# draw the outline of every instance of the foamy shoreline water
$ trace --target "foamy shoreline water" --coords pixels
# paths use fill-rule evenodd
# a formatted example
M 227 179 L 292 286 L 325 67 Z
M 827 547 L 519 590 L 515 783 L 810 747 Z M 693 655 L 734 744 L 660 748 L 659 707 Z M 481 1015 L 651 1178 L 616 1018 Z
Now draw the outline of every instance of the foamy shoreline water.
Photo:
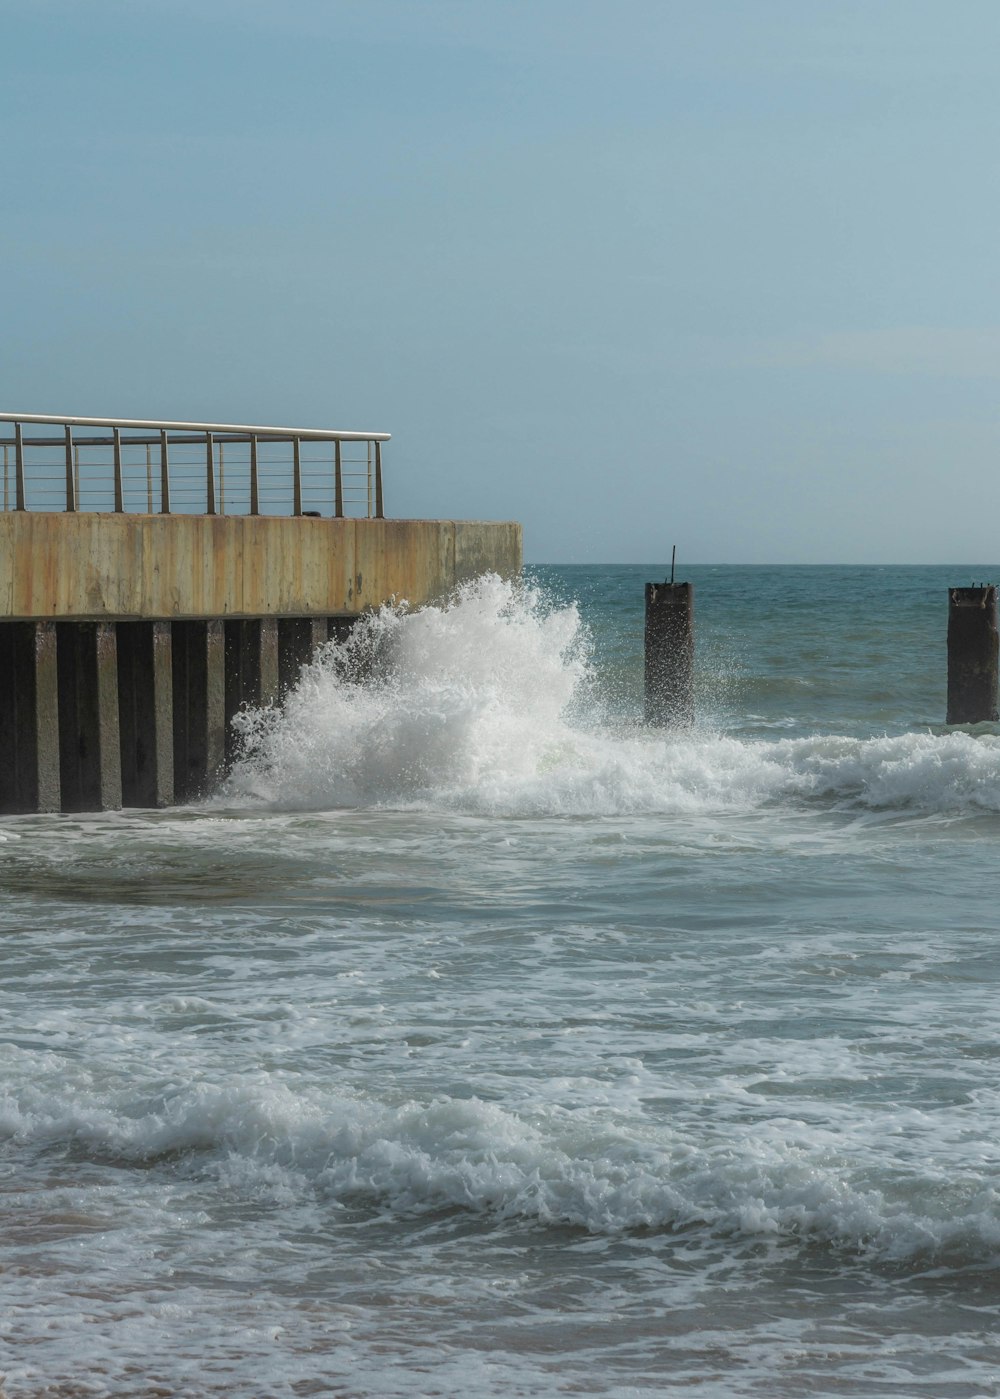
M 730 604 L 704 600 L 702 729 L 686 736 L 646 735 L 636 727 L 636 647 L 621 627 L 633 575 L 566 570 L 524 595 L 487 581 L 446 610 L 373 622 L 385 680 L 363 692 L 346 683 L 334 651 L 308 676 L 284 718 L 248 726 L 256 744 L 218 801 L 186 811 L 8 819 L 1 826 L 5 981 L 0 1069 L 0 1194 L 7 1242 L 0 1281 L 6 1394 L 468 1394 L 979 1395 L 1000 1391 L 1000 1357 L 992 1337 L 1000 1211 L 995 851 L 1000 750 L 995 732 L 933 732 L 934 685 L 894 699 L 898 676 L 923 675 L 939 641 L 922 624 L 928 577 L 889 571 L 915 650 L 874 662 L 862 604 L 827 641 L 840 694 L 816 649 L 815 618 L 842 577 L 782 569 L 747 604 L 745 574 L 723 575 Z M 813 690 L 787 672 L 799 624 Z M 711 619 L 745 607 L 738 650 Z M 825 726 L 832 697 L 843 711 L 843 734 Z M 884 730 L 863 732 L 874 705 L 887 710 Z M 767 658 L 779 621 L 784 648 Z

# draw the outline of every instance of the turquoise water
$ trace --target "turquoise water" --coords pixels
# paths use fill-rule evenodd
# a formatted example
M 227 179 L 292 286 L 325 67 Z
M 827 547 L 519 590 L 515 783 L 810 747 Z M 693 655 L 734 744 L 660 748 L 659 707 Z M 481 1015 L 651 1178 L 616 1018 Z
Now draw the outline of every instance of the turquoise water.
M 215 802 L 170 812 L 6 819 L 0 827 L 0 931 L 5 976 L 0 1031 L 1 1362 L 8 1399 L 39 1395 L 988 1395 L 1000 1393 L 994 1321 L 1000 1288 L 1000 956 L 996 953 L 1000 748 L 996 726 L 944 729 L 946 586 L 996 577 L 989 566 L 958 569 L 695 568 L 699 727 L 682 735 L 641 728 L 642 586 L 651 568 L 536 568 L 524 593 L 487 579 L 446 608 L 373 619 L 364 638 L 378 665 L 369 687 L 352 686 L 336 650 L 306 674 L 282 716 L 250 716 L 247 756 Z
M 677 572 L 694 584 L 699 652 L 700 718 L 708 727 L 745 736 L 781 732 L 789 735 L 901 733 L 944 724 L 945 719 L 947 588 L 997 578 L 998 566 L 845 567 L 694 566 Z M 585 567 L 536 568 L 532 574 L 558 597 L 578 599 L 597 640 L 601 678 L 625 713 L 641 715 L 642 646 L 641 613 L 643 581 L 663 578 L 662 566 L 592 569 Z

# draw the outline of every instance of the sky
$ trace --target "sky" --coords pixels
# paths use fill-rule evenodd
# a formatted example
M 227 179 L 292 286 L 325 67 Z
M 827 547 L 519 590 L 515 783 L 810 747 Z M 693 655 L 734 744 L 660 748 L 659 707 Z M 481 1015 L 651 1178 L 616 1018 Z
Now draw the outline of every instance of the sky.
M 991 0 L 252 0 L 0 0 L 4 60 L 0 97 L 1 409 L 16 412 L 288 424 L 393 433 L 384 455 L 387 515 L 522 520 L 528 562 L 664 562 L 673 544 L 686 562 L 986 562 L 1000 558 L 1000 4 Z

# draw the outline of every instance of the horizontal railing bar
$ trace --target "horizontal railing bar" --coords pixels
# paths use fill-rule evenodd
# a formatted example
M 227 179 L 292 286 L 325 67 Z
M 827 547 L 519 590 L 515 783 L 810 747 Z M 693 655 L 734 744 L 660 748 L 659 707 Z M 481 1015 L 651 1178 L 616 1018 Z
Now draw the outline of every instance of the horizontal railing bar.
M 88 427 L 115 427 L 127 429 L 224 434 L 232 434 L 244 437 L 255 435 L 259 437 L 312 440 L 349 441 L 389 441 L 392 437 L 389 433 L 257 425 L 92 417 L 0 412 L 0 422 L 66 425 Z
M 22 440 L 25 447 L 41 448 L 46 447 L 64 447 L 66 437 L 31 437 L 23 436 Z M 154 436 L 121 436 L 122 448 L 132 446 L 160 446 L 162 436 L 158 433 Z M 170 445 L 197 447 L 204 447 L 205 436 L 178 435 L 171 431 L 167 434 Z M 114 437 L 79 437 L 74 434 L 73 447 L 108 447 L 114 445 Z M 214 441 L 229 444 L 250 444 L 250 435 L 213 433 Z M 267 437 L 266 442 L 274 444 L 288 444 L 294 442 L 294 437 L 274 434 Z M 14 447 L 16 443 L 15 437 L 0 437 L 0 446 Z M 315 441 L 336 441 L 333 437 L 315 436 L 309 439 Z M 364 441 L 383 440 L 373 437 Z M 314 462 L 324 458 L 308 458 Z M 346 459 L 360 461 L 365 459 Z

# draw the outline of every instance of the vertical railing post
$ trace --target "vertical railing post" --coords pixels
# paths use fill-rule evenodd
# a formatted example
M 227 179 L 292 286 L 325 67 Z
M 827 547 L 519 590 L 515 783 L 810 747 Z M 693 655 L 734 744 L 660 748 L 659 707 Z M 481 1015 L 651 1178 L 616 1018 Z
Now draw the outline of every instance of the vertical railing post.
M 151 446 L 148 442 L 146 445 L 146 473 L 147 495 L 147 513 L 152 515 L 153 511 L 152 461 L 151 454 Z
M 381 453 L 381 442 L 375 441 L 375 518 L 384 519 Z
M 71 425 L 65 424 L 65 447 L 66 501 L 65 508 L 67 512 L 74 512 L 77 507 L 75 487 L 73 442 Z
M 22 425 L 18 422 L 15 426 L 15 508 L 20 511 L 26 510 L 23 435 Z
M 258 462 L 258 440 L 256 434 L 252 434 L 250 438 L 250 515 L 259 515 L 259 485 Z
M 113 431 L 114 443 L 113 447 L 114 457 L 114 509 L 117 514 L 124 511 L 123 486 L 123 474 L 121 436 L 120 428 L 114 426 Z
M 170 514 L 170 491 L 169 468 L 168 438 L 166 429 L 161 429 L 160 436 L 161 466 L 160 513 Z
M 300 439 L 296 435 L 293 439 L 293 514 L 301 517 L 302 509 L 301 467 L 300 454 Z
M 225 498 L 224 448 L 224 444 L 221 440 L 218 445 L 219 461 L 219 507 L 220 513 L 225 514 L 226 509 Z
M 367 456 L 367 518 L 372 518 L 372 443 L 370 440 L 366 442 Z
M 9 509 L 9 465 L 8 448 L 5 444 L 4 449 L 3 490 L 3 507 L 5 514 Z
M 74 471 L 75 493 L 78 508 L 80 508 L 81 493 L 80 492 L 80 449 L 78 445 L 74 445 Z
M 210 515 L 216 514 L 216 498 L 214 460 L 214 435 L 210 432 L 206 432 L 206 513 Z
M 340 518 L 344 516 L 343 493 L 342 458 L 341 442 L 338 438 L 335 442 L 335 517 Z

